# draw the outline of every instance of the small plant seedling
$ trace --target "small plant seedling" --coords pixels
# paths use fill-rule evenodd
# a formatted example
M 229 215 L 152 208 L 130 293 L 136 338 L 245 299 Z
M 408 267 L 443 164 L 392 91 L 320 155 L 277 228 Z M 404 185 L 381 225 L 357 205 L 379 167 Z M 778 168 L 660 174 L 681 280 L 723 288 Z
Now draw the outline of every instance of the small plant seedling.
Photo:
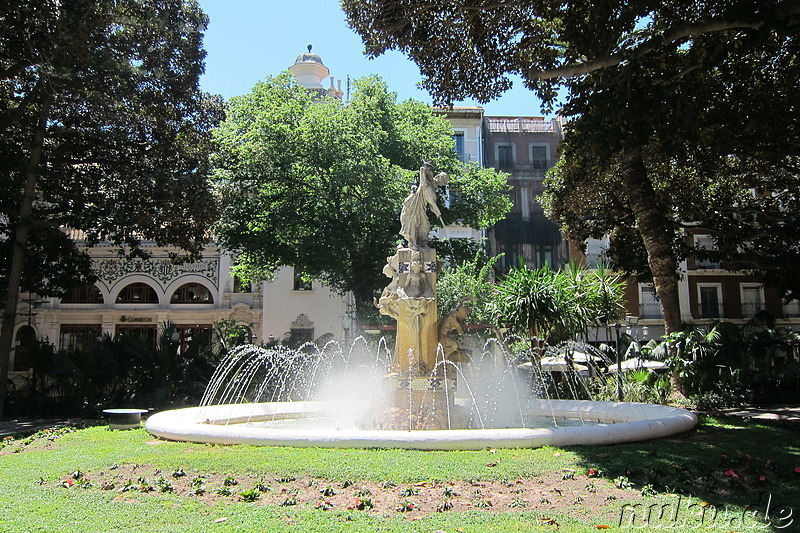
M 322 496 L 326 497 L 330 497 L 335 495 L 336 493 L 332 486 L 327 486 L 327 487 L 321 490 L 320 492 Z
M 396 511 L 401 512 L 409 512 L 418 509 L 418 506 L 412 502 L 410 502 L 406 500 L 404 500 L 396 509 Z
M 225 486 L 213 490 L 215 491 L 213 492 L 221 496 L 231 496 L 232 492 L 229 487 Z
M 206 491 L 205 487 L 205 483 L 206 479 L 202 476 L 196 476 L 192 481 L 190 486 L 191 488 L 190 493 L 198 496 L 204 494 Z
M 360 497 L 355 499 L 353 505 L 347 507 L 348 510 L 366 510 L 373 509 L 374 505 L 370 497 Z
M 406 497 L 419 494 L 419 489 L 415 487 L 411 486 L 409 486 L 402 490 L 401 489 L 400 495 L 404 497 Z
M 223 481 L 223 486 L 228 487 L 238 485 L 238 482 L 234 476 L 230 475 L 226 475 L 226 476 Z
M 158 478 L 155 483 L 155 484 L 159 491 L 163 493 L 170 493 L 174 491 L 173 487 L 172 482 L 168 480 L 163 477 Z
M 627 476 L 618 476 L 614 481 L 614 486 L 619 489 L 626 490 L 630 489 L 632 486 Z
M 181 468 L 180 467 L 175 469 L 172 473 L 172 477 L 176 479 L 184 477 L 187 475 L 185 471 Z
M 279 505 L 283 507 L 294 506 L 298 504 L 298 500 L 296 498 L 292 497 L 287 497 L 289 498 L 284 499 Z
M 318 500 L 314 506 L 315 509 L 320 510 L 326 511 L 331 509 L 335 506 L 329 501 L 322 500 Z
M 514 508 L 522 508 L 527 507 L 528 503 L 526 500 L 520 498 L 516 498 L 509 503 L 509 507 Z
M 260 498 L 261 494 L 257 487 L 254 487 L 246 491 L 239 493 L 239 497 L 241 501 L 248 502 L 252 502 L 256 501 Z
M 453 506 L 452 502 L 450 502 L 448 498 L 446 498 L 437 506 L 436 511 L 439 512 L 444 512 L 449 510 L 453 508 Z

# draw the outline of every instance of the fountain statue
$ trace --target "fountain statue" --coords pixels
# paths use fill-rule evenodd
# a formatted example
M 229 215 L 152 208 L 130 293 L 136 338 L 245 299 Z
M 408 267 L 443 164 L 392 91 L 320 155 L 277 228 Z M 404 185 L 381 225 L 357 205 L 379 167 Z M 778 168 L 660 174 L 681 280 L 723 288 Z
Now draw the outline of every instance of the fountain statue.
M 439 267 L 435 251 L 428 246 L 430 212 L 442 219 L 436 200 L 436 188 L 449 182 L 447 173 L 434 174 L 432 166 L 423 164 L 419 172 L 419 181 L 402 203 L 400 234 L 406 241 L 386 262 L 382 272 L 391 280 L 374 303 L 381 313 L 397 321 L 396 343 L 391 354 L 382 339 L 374 352 L 367 351 L 368 342 L 361 337 L 347 350 L 333 340 L 321 348 L 310 344 L 296 350 L 243 346 L 231 352 L 213 375 L 199 407 L 158 412 L 145 422 L 148 432 L 166 439 L 227 444 L 240 443 L 263 445 L 439 449 L 481 449 L 487 447 L 534 447 L 546 445 L 603 444 L 649 439 L 684 431 L 696 425 L 697 418 L 688 411 L 667 406 L 632 403 L 565 400 L 541 396 L 552 387 L 541 385 L 554 378 L 537 365 L 533 381 L 530 372 L 521 374 L 516 363 L 520 356 L 506 352 L 504 343 L 488 339 L 481 353 L 463 349 L 454 335 L 462 335 L 469 307 L 467 298 L 441 320 L 437 315 L 436 284 Z
M 408 246 L 399 248 L 394 256 L 388 258 L 383 271 L 391 280 L 376 303 L 380 313 L 397 320 L 397 335 L 391 373 L 385 376 L 385 388 L 391 392 L 385 411 L 378 414 L 377 426 L 389 429 L 411 428 L 416 429 L 449 429 L 456 409 L 453 402 L 456 383 L 454 378 L 446 375 L 447 365 L 436 365 L 440 342 L 444 340 L 452 351 L 453 338 L 441 339 L 435 294 L 438 264 L 434 250 L 427 245 L 431 227 L 428 218 L 428 209 L 441 218 L 441 213 L 436 203 L 436 186 L 444 186 L 450 178 L 444 171 L 434 176 L 431 165 L 423 164 L 419 172 L 419 182 L 404 201 L 400 217 L 402 234 Z

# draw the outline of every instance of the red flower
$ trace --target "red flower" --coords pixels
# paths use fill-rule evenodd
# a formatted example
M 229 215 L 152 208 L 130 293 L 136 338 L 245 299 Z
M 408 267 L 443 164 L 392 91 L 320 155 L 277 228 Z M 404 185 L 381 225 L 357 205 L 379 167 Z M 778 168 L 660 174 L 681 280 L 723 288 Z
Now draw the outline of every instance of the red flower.
M 794 471 L 796 474 L 800 474 L 800 466 L 796 466 L 794 469 Z
M 731 468 L 724 472 L 725 477 L 730 477 L 734 479 L 739 479 L 740 476 Z
M 759 481 L 762 482 L 766 481 L 766 476 L 765 476 L 762 474 L 760 474 L 759 477 Z

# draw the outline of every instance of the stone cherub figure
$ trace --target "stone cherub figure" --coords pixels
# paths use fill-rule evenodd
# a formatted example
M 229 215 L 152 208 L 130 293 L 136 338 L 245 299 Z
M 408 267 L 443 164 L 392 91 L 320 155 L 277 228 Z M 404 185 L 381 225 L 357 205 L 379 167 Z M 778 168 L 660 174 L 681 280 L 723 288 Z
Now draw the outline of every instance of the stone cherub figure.
M 419 183 L 404 200 L 400 216 L 401 226 L 400 234 L 406 239 L 409 248 L 416 248 L 420 246 L 427 247 L 430 224 L 426 210 L 430 209 L 437 217 L 441 218 L 441 212 L 436 204 L 436 186 L 444 186 L 449 180 L 449 174 L 442 172 L 434 176 L 431 165 L 424 163 L 420 170 Z
M 469 352 L 461 349 L 458 343 L 452 336 L 454 332 L 459 335 L 464 334 L 464 322 L 469 312 L 470 308 L 464 300 L 459 305 L 446 316 L 440 318 L 438 326 L 439 343 L 442 347 L 443 353 L 445 359 L 456 363 L 465 363 L 469 362 L 470 358 Z
M 433 297 L 433 290 L 428 283 L 425 272 L 425 267 L 421 259 L 421 255 L 417 250 L 411 253 L 411 260 L 406 279 L 406 283 L 404 287 L 400 287 L 397 292 L 403 297 L 418 298 L 429 298 Z
M 397 319 L 398 313 L 396 306 L 396 302 L 399 297 L 398 293 L 399 273 L 399 259 L 397 253 L 393 256 L 387 257 L 387 263 L 383 268 L 383 274 L 391 279 L 390 285 L 384 288 L 379 300 L 374 300 L 374 305 L 381 310 L 381 313 Z

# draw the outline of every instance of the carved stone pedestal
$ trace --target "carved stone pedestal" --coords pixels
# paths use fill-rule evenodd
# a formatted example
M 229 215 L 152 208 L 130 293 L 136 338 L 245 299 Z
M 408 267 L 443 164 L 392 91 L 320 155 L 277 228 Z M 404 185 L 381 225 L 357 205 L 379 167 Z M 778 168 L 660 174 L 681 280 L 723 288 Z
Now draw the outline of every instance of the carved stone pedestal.
M 388 392 L 387 405 L 380 407 L 376 413 L 373 426 L 380 429 L 413 430 L 426 430 L 447 429 L 460 427 L 461 421 L 453 399 L 456 387 L 456 379 L 452 377 L 445 378 L 433 377 L 402 377 L 397 374 L 390 374 L 384 378 L 385 388 Z

